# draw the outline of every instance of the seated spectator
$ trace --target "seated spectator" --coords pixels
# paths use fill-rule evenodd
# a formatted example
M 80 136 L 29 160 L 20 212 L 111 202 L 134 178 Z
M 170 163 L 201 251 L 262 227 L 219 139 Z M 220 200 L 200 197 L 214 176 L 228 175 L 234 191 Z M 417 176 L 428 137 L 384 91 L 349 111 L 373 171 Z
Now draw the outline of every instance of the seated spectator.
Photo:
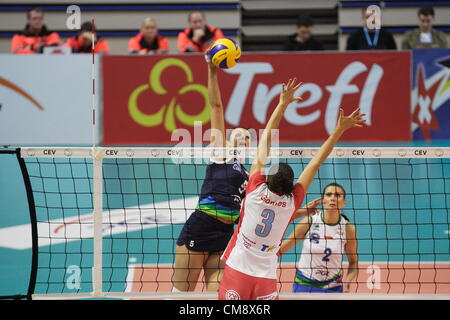
M 378 28 L 368 28 L 368 19 L 371 17 L 372 13 L 365 8 L 363 8 L 362 13 L 362 20 L 364 26 L 351 35 L 347 40 L 346 50 L 396 50 L 397 46 L 393 36 L 390 32 L 383 28 L 382 27 Z
M 110 51 L 109 45 L 106 40 L 98 36 L 97 35 L 96 31 L 91 22 L 84 22 L 81 26 L 80 30 L 78 35 L 73 37 L 69 38 L 64 45 L 71 47 L 73 53 L 92 53 L 92 39 L 94 39 L 94 53 L 99 53 L 103 52 L 106 53 Z
M 429 7 L 423 7 L 418 10 L 419 28 L 405 33 L 402 43 L 402 49 L 436 48 L 447 48 L 448 45 L 445 33 L 439 31 L 433 28 L 434 16 L 434 11 L 432 7 L 428 6 Z
M 45 46 L 58 46 L 61 42 L 59 35 L 55 32 L 49 31 L 44 23 L 44 12 L 39 8 L 35 7 L 27 11 L 27 23 L 24 30 L 20 33 L 13 36 L 11 48 L 12 53 L 19 54 L 29 54 L 42 53 Z
M 311 18 L 307 15 L 303 15 L 298 18 L 297 25 L 297 32 L 289 36 L 287 41 L 285 44 L 284 50 L 289 51 L 294 51 L 317 50 L 323 50 L 323 46 L 321 42 L 316 39 L 312 36 L 313 22 Z
M 156 22 L 153 18 L 146 18 L 141 26 L 141 30 L 139 34 L 129 40 L 128 50 L 130 53 L 143 55 L 156 53 L 158 54 L 165 53 L 169 53 L 169 43 L 167 39 L 158 34 L 158 30 Z
M 178 33 L 178 49 L 180 53 L 193 52 L 205 52 L 212 43 L 216 40 L 224 37 L 224 36 L 221 30 L 217 28 L 206 24 L 206 18 L 204 13 L 197 11 L 189 13 L 188 18 L 189 28 L 187 28 L 182 32 Z

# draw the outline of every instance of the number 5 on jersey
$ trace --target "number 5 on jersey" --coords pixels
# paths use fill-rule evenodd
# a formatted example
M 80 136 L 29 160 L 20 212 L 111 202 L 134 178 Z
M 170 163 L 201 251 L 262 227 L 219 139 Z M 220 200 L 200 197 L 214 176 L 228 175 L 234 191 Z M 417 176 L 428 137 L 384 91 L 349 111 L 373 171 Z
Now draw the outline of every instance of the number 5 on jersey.
M 255 234 L 258 236 L 263 237 L 267 237 L 270 232 L 272 228 L 272 224 L 274 220 L 275 216 L 275 212 L 273 210 L 269 209 L 265 209 L 261 214 L 261 215 L 264 219 L 262 221 L 263 225 L 259 224 L 256 226 L 255 230 Z

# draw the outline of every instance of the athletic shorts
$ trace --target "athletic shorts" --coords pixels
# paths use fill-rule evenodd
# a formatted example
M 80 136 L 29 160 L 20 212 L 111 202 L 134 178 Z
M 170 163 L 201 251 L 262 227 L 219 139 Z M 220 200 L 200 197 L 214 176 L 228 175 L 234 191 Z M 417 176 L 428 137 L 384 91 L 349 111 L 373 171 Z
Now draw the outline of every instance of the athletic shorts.
M 177 242 L 177 246 L 185 245 L 188 250 L 198 252 L 217 252 L 224 251 L 234 232 L 234 224 L 227 224 L 220 221 L 201 211 L 197 210 L 191 214 L 182 229 Z
M 218 300 L 279 300 L 277 289 L 277 280 L 275 279 L 255 277 L 245 274 L 225 265 L 223 277 L 220 282 Z
M 292 292 L 296 293 L 300 292 L 313 293 L 342 293 L 343 291 L 343 286 L 337 286 L 330 288 L 325 289 L 323 288 L 317 288 L 309 286 L 306 286 L 299 283 L 293 283 L 292 290 Z

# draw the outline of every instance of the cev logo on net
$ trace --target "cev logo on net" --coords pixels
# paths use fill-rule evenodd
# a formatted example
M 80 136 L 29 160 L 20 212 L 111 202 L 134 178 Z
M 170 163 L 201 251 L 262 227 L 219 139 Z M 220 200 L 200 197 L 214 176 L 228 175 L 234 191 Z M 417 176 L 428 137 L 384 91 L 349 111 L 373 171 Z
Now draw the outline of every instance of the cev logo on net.
M 203 85 L 194 83 L 193 74 L 189 66 L 181 60 L 176 58 L 168 58 L 162 60 L 155 64 L 149 75 L 149 83 L 138 86 L 131 94 L 128 101 L 128 107 L 129 113 L 132 119 L 141 126 L 150 127 L 154 127 L 164 123 L 164 127 L 168 132 L 172 132 L 177 129 L 176 124 L 175 117 L 182 123 L 188 126 L 194 126 L 194 121 L 200 121 L 204 123 L 210 122 L 210 112 L 208 106 L 208 89 Z M 141 93 L 147 90 L 152 90 L 152 92 L 158 95 L 167 95 L 167 90 L 163 86 L 161 82 L 161 78 L 164 72 L 169 67 L 177 67 L 183 70 L 187 80 L 188 84 L 181 88 L 175 97 L 171 97 L 169 103 L 163 106 L 156 112 L 152 114 L 148 114 L 143 112 L 139 109 L 137 101 Z M 203 109 L 199 114 L 191 115 L 184 112 L 181 105 L 177 100 L 177 98 L 192 91 L 198 92 L 203 99 Z

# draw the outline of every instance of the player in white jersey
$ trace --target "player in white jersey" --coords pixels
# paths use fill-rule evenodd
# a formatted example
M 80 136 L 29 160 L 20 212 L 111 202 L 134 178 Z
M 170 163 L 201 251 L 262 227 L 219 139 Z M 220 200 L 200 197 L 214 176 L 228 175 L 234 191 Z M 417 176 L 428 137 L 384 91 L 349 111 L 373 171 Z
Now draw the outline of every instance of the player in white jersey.
M 263 174 L 270 150 L 272 130 L 278 127 L 285 110 L 290 103 L 302 99 L 294 97 L 295 92 L 302 84 L 296 84 L 296 79 L 290 79 L 287 84 L 283 84 L 278 104 L 270 118 L 261 137 L 255 158 L 250 171 L 250 177 L 241 211 L 241 219 L 222 257 L 225 264 L 224 274 L 219 287 L 219 299 L 241 299 L 245 300 L 266 299 L 278 299 L 277 284 L 278 253 L 285 231 L 292 220 L 300 216 L 302 211 L 298 209 L 320 165 L 328 156 L 341 135 L 348 129 L 356 126 L 361 127 L 365 121 L 357 108 L 350 116 L 344 117 L 342 108 L 336 128 L 332 134 L 309 163 L 294 185 L 294 172 L 289 165 L 280 163 L 271 166 L 267 177 Z
M 293 248 L 298 241 L 303 240 L 301 257 L 298 262 L 292 290 L 294 292 L 334 293 L 349 292 L 352 280 L 356 277 L 358 270 L 358 264 L 357 243 L 355 227 L 351 224 L 346 216 L 340 212 L 346 203 L 344 187 L 336 183 L 332 183 L 324 188 L 322 197 L 313 201 L 308 204 L 309 211 L 314 210 L 315 214 L 308 217 L 299 222 L 292 233 L 283 241 L 280 251 L 281 255 Z M 344 253 L 348 257 L 348 268 L 344 278 L 342 261 Z M 322 212 L 314 209 L 322 202 L 324 210 Z

